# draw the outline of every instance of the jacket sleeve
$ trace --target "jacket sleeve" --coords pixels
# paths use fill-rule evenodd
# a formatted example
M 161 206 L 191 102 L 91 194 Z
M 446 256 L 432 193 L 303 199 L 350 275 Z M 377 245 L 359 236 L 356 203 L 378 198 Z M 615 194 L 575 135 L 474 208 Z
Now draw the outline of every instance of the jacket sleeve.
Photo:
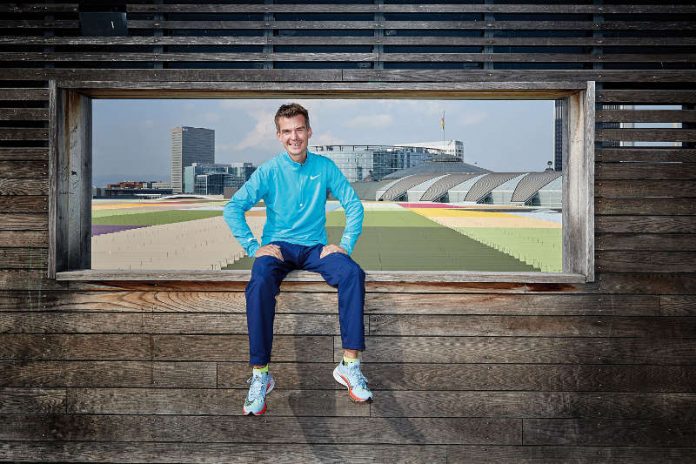
M 338 168 L 332 160 L 329 164 L 330 173 L 329 177 L 330 181 L 329 187 L 332 193 L 339 201 L 344 209 L 346 217 L 346 224 L 340 244 L 350 255 L 362 231 L 362 227 L 364 215 L 364 208 L 356 193 L 345 176 Z
M 244 183 L 241 187 L 224 207 L 223 217 L 230 228 L 234 236 L 245 250 L 248 256 L 253 257 L 260 246 L 253 234 L 246 221 L 245 212 L 252 208 L 257 202 L 265 197 L 267 190 L 267 173 L 262 172 L 261 167 L 253 173 L 248 181 Z

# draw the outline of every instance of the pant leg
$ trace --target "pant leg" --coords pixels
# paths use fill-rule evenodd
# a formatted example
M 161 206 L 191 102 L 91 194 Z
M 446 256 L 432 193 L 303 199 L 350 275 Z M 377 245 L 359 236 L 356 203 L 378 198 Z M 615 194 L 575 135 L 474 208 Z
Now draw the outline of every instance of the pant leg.
M 340 253 L 333 253 L 319 259 L 322 245 L 314 246 L 309 251 L 303 264 L 303 269 L 320 273 L 327 283 L 338 290 L 338 304 L 340 328 L 343 349 L 365 350 L 364 325 L 365 277 L 364 271 L 350 256 Z
M 290 264 L 271 256 L 262 256 L 255 259 L 252 269 L 251 278 L 245 290 L 246 300 L 246 309 L 249 341 L 250 359 L 250 365 L 265 365 L 270 361 L 272 349 L 273 333 L 273 326 L 276 304 L 276 299 L 282 281 L 294 267 Z

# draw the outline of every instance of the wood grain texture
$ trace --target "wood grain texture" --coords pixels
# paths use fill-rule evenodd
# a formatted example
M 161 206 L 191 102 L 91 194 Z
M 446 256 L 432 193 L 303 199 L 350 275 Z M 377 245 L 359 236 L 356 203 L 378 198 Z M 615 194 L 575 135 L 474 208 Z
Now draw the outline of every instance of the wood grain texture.
M 260 463 L 287 464 L 299 462 L 310 464 L 331 462 L 336 460 L 362 462 L 395 462 L 406 464 L 432 463 L 437 464 L 475 462 L 485 464 L 528 464 L 568 462 L 579 464 L 595 464 L 599 462 L 623 461 L 635 464 L 680 464 L 696 460 L 696 448 L 691 447 L 669 448 L 659 447 L 575 446 L 571 447 L 557 446 L 425 445 L 388 445 L 380 444 L 364 445 L 342 444 L 265 444 L 261 448 L 258 444 L 192 443 L 154 442 L 144 443 L 106 442 L 56 442 L 35 441 L 31 442 L 7 442 L 0 450 L 0 459 L 15 461 L 65 462 L 79 459 L 100 462 L 129 462 L 136 461 L 160 463 L 204 462 L 247 463 L 251 461 Z
M 0 414 L 10 414 L 14 413 L 29 414 L 37 414 L 66 413 L 66 389 L 60 389 L 18 388 L 0 388 Z
M 596 231 L 603 233 L 652 233 L 659 234 L 678 233 L 691 234 L 696 233 L 696 216 L 655 216 L 651 215 L 643 216 L 638 216 L 628 215 L 626 216 L 600 216 L 596 217 Z
M 140 414 L 163 415 L 239 415 L 247 394 L 247 390 L 210 389 L 144 388 L 130 389 L 69 389 L 67 395 L 67 412 L 74 414 Z M 303 416 L 342 417 L 370 417 L 371 406 L 367 404 L 354 404 L 344 390 L 292 390 L 276 388 L 267 398 L 268 405 L 267 416 L 282 416 L 299 417 Z
M 693 425 L 693 421 L 672 419 L 640 420 L 617 420 L 533 419 L 525 420 L 524 425 L 525 444 L 536 445 L 576 445 L 585 446 L 589 445 L 624 446 L 691 446 L 696 440 L 696 432 Z
M 0 213 L 0 230 L 5 231 L 24 231 L 28 230 L 37 231 L 43 231 L 48 229 L 48 217 L 44 214 L 26 214 Z
M 45 334 L 41 335 L 0 334 L 0 359 L 19 361 L 42 360 L 145 360 L 151 358 L 152 351 L 149 338 L 142 335 L 117 335 L 111 334 L 89 335 L 82 334 L 76 335 Z
M 660 305 L 665 314 L 669 314 L 677 316 L 690 316 L 696 314 L 696 296 L 692 295 L 679 295 L 675 296 L 660 296 Z
M 648 197 L 671 198 L 691 198 L 696 197 L 696 183 L 691 181 L 679 180 L 675 180 L 668 182 L 660 180 L 598 180 L 595 185 L 595 194 L 600 197 L 617 198 L 644 198 Z
M 9 269 L 46 269 L 47 265 L 47 250 L 38 248 L 0 248 L 0 268 Z
M 7 160 L 11 161 L 22 160 L 33 160 L 46 161 L 48 157 L 48 148 L 26 148 L 4 147 L 0 147 L 0 160 Z M 20 112 L 24 109 L 5 109 L 4 111 L 16 111 Z M 32 109 L 32 111 L 46 111 L 42 109 Z M 25 110 L 29 111 L 29 109 Z
M 434 316 L 412 315 L 374 315 L 369 317 L 369 335 L 434 336 L 457 336 L 520 337 L 575 337 L 575 336 L 620 338 L 625 337 L 684 338 L 696 338 L 696 319 L 681 317 L 672 318 L 666 317 L 610 317 L 594 316 L 590 317 L 576 316 Z
M 45 178 L 18 179 L 12 178 L 0 178 L 0 195 L 18 196 L 29 195 L 47 195 L 48 191 L 48 184 Z
M 0 160 L 0 177 L 9 177 L 17 179 L 22 179 L 41 178 L 48 175 L 48 166 L 47 161 L 37 160 Z
M 696 150 L 685 148 L 644 147 L 640 148 L 602 148 L 596 150 L 596 159 L 600 162 L 615 162 L 630 161 L 652 163 L 664 163 L 668 162 L 687 163 L 696 162 Z
M 445 315 L 592 315 L 637 316 L 661 316 L 658 296 L 649 296 L 578 294 L 545 295 L 541 294 L 457 293 L 368 293 L 366 297 L 365 314 Z M 44 292 L 18 291 L 6 292 L 0 291 L 0 311 L 26 311 L 41 312 L 68 311 L 117 313 L 124 312 L 171 313 L 164 316 L 173 318 L 193 316 L 198 313 L 211 313 L 220 315 L 245 313 L 245 297 L 241 291 L 202 291 L 180 292 L 156 291 L 90 291 Z M 282 292 L 277 298 L 276 314 L 327 314 L 333 316 L 337 315 L 337 298 L 336 293 Z
M 48 210 L 47 196 L 0 196 L 0 210 L 4 218 L 4 213 L 46 213 Z
M 596 177 L 601 180 L 618 179 L 665 179 L 669 180 L 686 179 L 684 180 L 696 179 L 696 164 L 689 163 L 685 164 L 680 163 L 658 164 L 636 163 L 621 164 L 611 163 L 598 163 L 596 167 Z M 621 137 L 622 140 L 627 140 Z
M 241 443 L 319 443 L 412 444 L 521 444 L 521 420 L 513 419 L 467 418 L 405 418 L 303 417 L 268 417 L 261 421 L 250 421 L 248 417 L 208 416 L 168 416 L 164 415 L 146 416 L 120 415 L 54 415 L 46 417 L 39 416 L 1 415 L 0 420 L 0 439 L 25 441 L 40 436 L 56 441 L 108 441 L 112 440 L 145 442 L 156 441 Z M 352 430 L 352 434 L 344 434 L 345 430 Z
M 604 273 L 600 274 L 598 291 L 605 293 L 661 294 L 667 295 L 670 294 L 691 294 L 696 293 L 696 274 L 692 273 Z
M 526 338 L 504 337 L 423 337 L 416 336 L 402 337 L 371 336 L 367 341 L 367 350 L 364 354 L 364 359 L 370 362 L 425 362 L 450 364 L 455 363 L 541 363 L 598 364 L 641 364 L 688 365 L 696 361 L 696 353 L 693 349 L 693 341 L 689 339 L 607 338 L 570 337 L 566 338 L 553 338 L 531 337 Z M 342 356 L 342 351 L 337 348 L 334 352 L 334 361 L 338 362 Z M 335 346 L 340 347 L 340 340 Z
M 696 215 L 696 206 L 691 198 L 643 198 L 639 199 L 635 198 L 601 198 L 595 198 L 595 209 L 598 215 L 652 215 L 667 216 L 690 215 Z
M 629 251 L 638 249 L 649 251 L 696 251 L 696 237 L 691 234 L 601 234 L 596 237 L 596 245 L 598 250 L 625 250 Z
M 20 230 L 0 230 L 0 247 L 35 248 L 47 248 L 48 244 L 47 231 Z
M 597 269 L 601 271 L 612 272 L 632 272 L 636 273 L 647 272 L 657 273 L 696 272 L 696 252 L 684 251 L 627 251 L 602 251 L 597 254 Z

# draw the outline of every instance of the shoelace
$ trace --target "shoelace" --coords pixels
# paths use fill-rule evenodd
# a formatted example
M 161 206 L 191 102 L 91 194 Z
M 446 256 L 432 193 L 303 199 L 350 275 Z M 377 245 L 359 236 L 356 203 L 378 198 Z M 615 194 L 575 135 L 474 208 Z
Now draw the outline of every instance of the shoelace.
M 358 364 L 355 363 L 348 367 L 350 377 L 355 380 L 354 384 L 363 388 L 367 387 L 368 380 L 362 373 Z
M 250 387 L 248 395 L 248 400 L 252 402 L 260 395 L 263 384 L 263 378 L 260 376 L 252 376 L 247 380 L 247 384 L 250 384 Z

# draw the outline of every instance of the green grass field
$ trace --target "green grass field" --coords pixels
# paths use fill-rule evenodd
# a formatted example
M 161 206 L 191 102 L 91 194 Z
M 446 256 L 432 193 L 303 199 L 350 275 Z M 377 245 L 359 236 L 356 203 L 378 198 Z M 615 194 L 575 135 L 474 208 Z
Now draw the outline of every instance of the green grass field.
M 418 214 L 406 210 L 397 212 L 385 211 L 366 211 L 362 234 L 354 250 L 352 257 L 364 270 L 381 270 L 385 271 L 400 270 L 409 271 L 434 270 L 499 271 L 534 271 L 538 269 L 492 247 L 470 238 L 456 231 L 439 225 Z M 332 212 L 327 215 L 327 231 L 329 243 L 339 243 L 343 231 L 344 217 L 342 212 Z M 254 260 L 246 256 L 226 269 L 250 269 Z

